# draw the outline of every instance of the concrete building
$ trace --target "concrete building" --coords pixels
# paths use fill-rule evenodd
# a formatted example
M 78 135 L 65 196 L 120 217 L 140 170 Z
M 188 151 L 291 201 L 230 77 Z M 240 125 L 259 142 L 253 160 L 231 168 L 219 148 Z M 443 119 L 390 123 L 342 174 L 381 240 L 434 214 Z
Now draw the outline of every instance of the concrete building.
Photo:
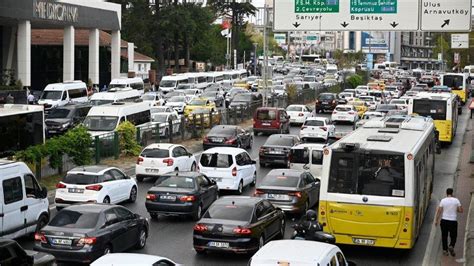
M 32 87 L 32 81 L 32 29 L 59 29 L 63 30 L 62 47 L 62 80 L 76 80 L 76 73 L 75 69 L 77 57 L 75 43 L 76 29 L 86 30 L 88 35 L 88 51 L 84 58 L 88 58 L 87 70 L 88 74 L 83 80 L 91 79 L 94 84 L 99 84 L 99 34 L 100 30 L 111 32 L 110 53 L 110 78 L 120 77 L 120 61 L 121 45 L 120 41 L 121 17 L 121 6 L 100 0 L 0 0 L 0 7 L 0 74 L 7 70 L 13 70 L 16 79 L 21 81 L 24 87 Z M 47 66 L 48 62 L 38 62 Z
M 433 48 L 435 47 L 434 32 L 401 32 L 401 57 L 400 61 L 401 65 L 405 66 L 411 69 L 419 68 L 427 70 L 436 70 L 441 68 L 441 64 L 437 59 L 437 55 L 433 55 Z

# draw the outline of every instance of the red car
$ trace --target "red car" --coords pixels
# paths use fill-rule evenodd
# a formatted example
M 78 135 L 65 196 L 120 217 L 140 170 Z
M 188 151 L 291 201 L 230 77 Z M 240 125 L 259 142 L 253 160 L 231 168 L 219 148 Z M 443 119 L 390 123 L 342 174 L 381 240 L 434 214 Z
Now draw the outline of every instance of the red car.
M 278 133 L 282 134 L 290 132 L 290 117 L 283 108 L 269 107 L 262 107 L 258 108 L 254 115 L 253 121 L 253 127 L 254 135 L 258 135 L 258 133 Z

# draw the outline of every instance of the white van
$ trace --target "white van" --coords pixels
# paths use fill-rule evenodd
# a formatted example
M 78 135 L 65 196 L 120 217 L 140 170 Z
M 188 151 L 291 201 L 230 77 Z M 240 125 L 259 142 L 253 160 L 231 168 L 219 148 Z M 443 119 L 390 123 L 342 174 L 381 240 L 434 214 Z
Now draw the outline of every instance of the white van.
M 179 75 L 165 76 L 163 77 L 159 84 L 159 91 L 160 91 L 165 94 L 174 91 L 177 87 L 178 85 L 182 84 L 186 84 L 190 83 L 188 77 L 184 75 L 178 74 Z
M 333 64 L 327 64 L 326 67 L 326 75 L 336 75 L 337 73 L 338 69 L 337 65 Z
M 223 72 L 208 72 L 206 73 L 205 73 L 207 77 L 207 80 L 209 84 L 222 84 L 224 79 L 224 75 Z
M 291 148 L 290 153 L 290 169 L 302 170 L 309 171 L 314 177 L 321 178 L 322 165 L 323 161 L 323 150 L 326 145 L 325 144 L 304 143 L 295 146 Z
M 474 65 L 467 65 L 469 66 L 465 66 L 463 70 L 463 73 L 467 74 L 468 78 L 470 79 L 474 79 Z
M 5 160 L 0 160 L 0 237 L 12 239 L 36 232 L 49 222 L 49 205 L 46 188 L 40 186 L 38 182 L 30 170 L 25 163 Z
M 117 102 L 109 105 L 95 106 L 90 109 L 83 123 L 93 137 L 103 134 L 115 131 L 119 124 L 125 121 L 129 121 L 135 125 L 139 125 L 147 123 L 151 121 L 150 109 L 151 109 L 149 102 Z
M 112 92 L 119 91 L 123 89 L 126 89 L 131 88 L 138 91 L 140 95 L 144 93 L 144 83 L 142 79 L 140 78 L 117 78 L 119 79 L 114 79 L 110 82 L 108 91 Z
M 94 106 L 107 104 L 114 103 L 120 101 L 132 101 L 140 98 L 140 92 L 131 88 L 127 88 L 125 89 L 116 91 L 112 91 L 102 92 L 95 93 L 91 96 L 90 101 Z
M 195 88 L 202 90 L 203 90 L 210 84 L 207 79 L 207 77 L 205 73 L 188 73 L 184 74 L 189 77 L 188 78 L 189 83 L 195 84 Z
M 71 102 L 79 103 L 83 103 L 88 101 L 87 88 L 86 84 L 81 81 L 71 81 L 67 82 L 48 84 L 45 88 L 41 95 L 40 99 L 39 99 L 37 104 L 44 105 L 45 111 L 49 111 L 51 108 L 55 108 L 59 106 L 63 106 Z

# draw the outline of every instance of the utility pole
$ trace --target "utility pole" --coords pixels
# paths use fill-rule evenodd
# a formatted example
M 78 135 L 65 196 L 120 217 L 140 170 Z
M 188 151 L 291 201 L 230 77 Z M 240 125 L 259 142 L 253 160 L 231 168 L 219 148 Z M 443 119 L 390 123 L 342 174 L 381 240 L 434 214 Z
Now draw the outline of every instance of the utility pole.
M 268 101 L 267 96 L 267 81 L 268 59 L 267 32 L 267 21 L 268 17 L 267 12 L 267 4 L 265 4 L 264 7 L 264 19 L 263 44 L 264 60 L 263 65 L 264 63 L 263 70 L 263 80 L 264 78 L 263 85 L 264 93 L 263 106 L 266 107 L 268 103 L 266 102 Z
M 258 43 L 253 43 L 254 47 L 254 75 L 257 76 L 257 64 L 258 63 L 257 56 L 257 47 Z

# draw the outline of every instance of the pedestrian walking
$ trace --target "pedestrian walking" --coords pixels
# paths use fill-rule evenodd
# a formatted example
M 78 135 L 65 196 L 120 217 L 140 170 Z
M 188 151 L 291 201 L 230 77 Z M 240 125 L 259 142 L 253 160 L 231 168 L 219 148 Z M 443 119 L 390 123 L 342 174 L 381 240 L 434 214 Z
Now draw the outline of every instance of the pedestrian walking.
M 33 105 L 35 101 L 35 97 L 34 96 L 30 91 L 27 97 L 27 100 L 28 104 Z
M 456 243 L 457 235 L 458 224 L 457 219 L 457 213 L 462 213 L 463 209 L 461 204 L 459 200 L 453 196 L 453 189 L 449 187 L 446 191 L 446 197 L 442 199 L 437 209 L 435 220 L 435 225 L 441 224 L 440 225 L 442 233 L 442 242 L 443 254 L 446 256 L 450 254 L 454 257 L 455 255 L 454 248 Z M 450 243 L 448 247 L 448 233 L 450 238 Z

